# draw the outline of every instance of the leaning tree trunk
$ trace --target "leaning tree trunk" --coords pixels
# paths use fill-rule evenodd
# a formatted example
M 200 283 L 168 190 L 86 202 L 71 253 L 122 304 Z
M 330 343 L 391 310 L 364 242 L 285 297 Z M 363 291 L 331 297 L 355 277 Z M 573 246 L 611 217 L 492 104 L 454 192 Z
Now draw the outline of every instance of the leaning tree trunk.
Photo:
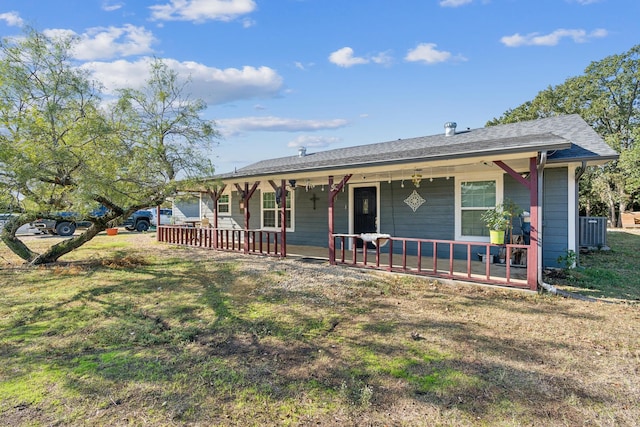
M 63 241 L 50 247 L 47 251 L 34 257 L 33 259 L 29 260 L 29 265 L 33 266 L 55 262 L 62 256 L 76 249 L 92 239 L 94 237 L 100 232 L 107 228 L 105 227 L 107 226 L 94 224 L 88 228 L 85 232 L 75 237 Z
M 14 253 L 22 259 L 27 262 L 29 262 L 37 256 L 38 254 L 34 252 L 22 242 L 19 238 L 15 237 L 15 234 L 10 233 L 5 230 L 1 231 L 0 238 L 5 245 Z

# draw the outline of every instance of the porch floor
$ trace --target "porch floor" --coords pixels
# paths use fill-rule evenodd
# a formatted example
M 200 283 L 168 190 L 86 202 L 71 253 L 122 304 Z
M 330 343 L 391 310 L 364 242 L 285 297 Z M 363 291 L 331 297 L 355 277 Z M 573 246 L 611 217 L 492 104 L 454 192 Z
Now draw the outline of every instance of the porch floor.
M 450 278 L 457 280 L 468 280 L 480 282 L 505 281 L 507 276 L 506 264 L 489 264 L 489 277 L 487 281 L 486 264 L 478 260 L 471 260 L 471 277 L 467 277 L 467 260 L 453 259 L 453 272 L 455 276 Z M 363 266 L 363 258 L 362 249 L 359 249 L 357 255 L 357 265 L 352 265 L 353 255 L 352 250 L 345 250 L 345 264 L 339 261 L 340 255 L 336 249 L 336 257 L 339 265 L 358 268 L 374 268 L 378 270 L 388 270 L 388 253 L 381 253 L 379 267 L 376 266 L 376 250 L 367 250 L 367 263 Z M 287 244 L 287 258 L 310 258 L 329 262 L 329 249 L 322 247 L 295 245 Z M 395 273 L 407 269 L 406 273 L 413 274 L 417 273 L 418 260 L 417 256 L 406 255 L 406 268 L 402 267 L 402 254 L 393 254 L 393 268 Z M 527 269 L 515 266 L 510 266 L 510 285 L 512 286 L 528 288 L 527 281 Z M 426 256 L 422 256 L 421 273 L 428 277 L 433 271 L 432 266 L 433 258 Z M 446 258 L 438 258 L 437 271 L 438 275 L 449 275 L 449 257 Z

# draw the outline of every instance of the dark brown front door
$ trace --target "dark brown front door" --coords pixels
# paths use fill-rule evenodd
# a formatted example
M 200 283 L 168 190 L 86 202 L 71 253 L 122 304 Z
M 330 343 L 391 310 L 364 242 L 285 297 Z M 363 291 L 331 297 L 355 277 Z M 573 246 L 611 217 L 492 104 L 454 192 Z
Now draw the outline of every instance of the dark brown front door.
M 354 234 L 369 233 L 373 233 L 377 232 L 376 217 L 377 219 L 377 192 L 376 187 L 359 187 L 354 189 Z M 362 247 L 362 241 L 358 240 L 357 247 Z M 371 242 L 368 245 L 369 248 L 374 248 Z

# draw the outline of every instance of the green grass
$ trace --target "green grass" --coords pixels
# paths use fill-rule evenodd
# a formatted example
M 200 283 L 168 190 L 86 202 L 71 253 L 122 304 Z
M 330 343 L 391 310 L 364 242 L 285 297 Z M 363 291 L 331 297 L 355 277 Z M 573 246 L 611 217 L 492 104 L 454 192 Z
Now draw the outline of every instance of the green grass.
M 604 418 L 618 425 L 631 425 L 638 417 L 637 356 L 640 352 L 637 330 L 638 310 L 634 306 L 590 304 L 546 296 L 478 287 L 447 286 L 417 278 L 358 273 L 340 268 L 320 267 L 334 273 L 326 283 L 305 286 L 292 272 L 301 266 L 294 261 L 267 260 L 154 244 L 151 236 L 124 234 L 96 239 L 57 265 L 29 270 L 6 264 L 0 271 L 0 417 L 6 425 L 42 426 L 47 425 L 433 425 L 564 425 L 599 424 Z M 616 288 L 630 294 L 630 286 L 615 281 L 634 278 L 630 271 L 608 271 L 601 268 L 622 256 L 613 253 L 588 255 L 600 273 L 588 275 L 610 284 L 599 291 L 613 297 Z M 257 271 L 257 263 L 270 263 L 269 267 Z
M 555 283 L 568 290 L 592 297 L 630 301 L 640 301 L 640 243 L 640 234 L 621 231 L 612 231 L 607 234 L 607 243 L 610 250 L 596 250 L 580 255 L 578 268 L 566 271 L 566 277 L 556 279 Z

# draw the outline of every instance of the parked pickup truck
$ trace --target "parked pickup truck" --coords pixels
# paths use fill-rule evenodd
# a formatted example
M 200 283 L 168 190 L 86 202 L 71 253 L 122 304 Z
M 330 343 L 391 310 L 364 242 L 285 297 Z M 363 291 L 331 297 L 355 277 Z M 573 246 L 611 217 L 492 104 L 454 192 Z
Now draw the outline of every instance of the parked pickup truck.
M 152 222 L 153 216 L 151 212 L 147 210 L 140 210 L 133 213 L 123 224 L 123 225 L 127 230 L 131 231 L 135 230 L 141 232 L 147 231 L 150 227 Z
M 78 228 L 87 228 L 91 225 L 91 221 L 78 218 L 78 214 L 71 212 L 60 212 L 50 218 L 41 218 L 31 223 L 31 226 L 49 234 L 63 236 L 72 236 Z M 142 210 L 137 211 L 128 218 L 123 224 L 126 229 L 131 231 L 135 230 L 140 232 L 148 230 L 151 224 L 151 220 L 152 216 L 150 212 Z M 99 208 L 91 213 L 91 216 L 98 217 L 106 213 L 106 208 Z
M 77 220 L 77 214 L 70 212 L 59 212 L 51 218 L 41 218 L 36 220 L 30 224 L 33 228 L 36 228 L 43 232 L 54 235 L 65 236 L 70 236 L 74 234 L 77 228 L 87 228 L 91 225 L 91 221 L 81 220 Z
M 16 235 L 21 234 L 36 233 L 40 232 L 38 230 L 33 228 L 30 224 L 24 224 L 16 230 Z M 4 227 L 9 220 L 13 217 L 19 215 L 12 213 L 0 213 L 0 229 Z

